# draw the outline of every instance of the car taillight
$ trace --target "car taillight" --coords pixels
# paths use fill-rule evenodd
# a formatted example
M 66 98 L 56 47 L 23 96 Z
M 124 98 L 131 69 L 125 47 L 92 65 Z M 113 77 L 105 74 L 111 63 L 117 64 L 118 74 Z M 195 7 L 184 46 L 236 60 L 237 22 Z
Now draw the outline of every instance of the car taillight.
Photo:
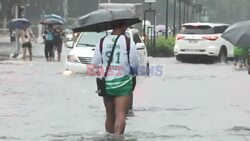
M 220 37 L 216 36 L 205 36 L 201 38 L 208 40 L 213 41 L 214 41 L 218 39 Z
M 177 35 L 176 38 L 176 40 L 181 40 L 185 39 L 185 36 L 183 36 Z

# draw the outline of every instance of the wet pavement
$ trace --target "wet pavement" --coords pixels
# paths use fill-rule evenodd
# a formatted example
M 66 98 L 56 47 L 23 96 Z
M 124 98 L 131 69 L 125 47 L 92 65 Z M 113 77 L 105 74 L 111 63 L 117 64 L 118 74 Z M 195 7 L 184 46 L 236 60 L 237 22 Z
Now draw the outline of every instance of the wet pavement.
M 127 126 L 124 140 L 131 141 L 241 141 L 246 141 L 250 140 L 250 78 L 245 71 L 236 71 L 231 64 L 202 64 L 182 63 L 176 62 L 174 58 L 150 58 L 151 65 L 164 65 L 164 71 L 163 76 L 153 77 L 139 77 L 137 86 L 134 96 L 134 109 L 127 119 Z M 0 61 L 0 140 L 43 141 L 106 141 L 114 139 L 111 135 L 106 135 L 104 131 L 104 125 L 105 115 L 102 100 L 95 92 L 96 86 L 94 77 L 89 77 L 84 74 L 78 73 L 74 73 L 67 76 L 64 72 L 64 62 L 51 62 L 47 63 L 43 58 L 36 57 L 32 61 L 10 60 Z

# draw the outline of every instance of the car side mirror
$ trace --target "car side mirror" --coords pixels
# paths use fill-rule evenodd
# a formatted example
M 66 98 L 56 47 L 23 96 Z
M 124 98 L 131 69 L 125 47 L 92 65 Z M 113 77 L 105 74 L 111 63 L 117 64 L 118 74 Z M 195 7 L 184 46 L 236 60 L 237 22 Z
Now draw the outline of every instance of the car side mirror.
M 65 45 L 67 46 L 65 47 L 72 49 L 74 45 L 73 41 L 67 41 Z

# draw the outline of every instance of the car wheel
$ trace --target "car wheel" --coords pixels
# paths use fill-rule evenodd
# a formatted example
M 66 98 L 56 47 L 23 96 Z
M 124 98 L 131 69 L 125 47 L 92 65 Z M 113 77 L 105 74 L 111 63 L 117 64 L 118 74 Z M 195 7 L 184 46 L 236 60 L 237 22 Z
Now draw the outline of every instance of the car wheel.
M 150 67 L 149 62 L 147 62 L 146 69 L 146 75 L 149 76 L 150 76 Z
M 218 58 L 218 62 L 221 63 L 227 63 L 227 50 L 224 48 L 223 47 L 220 51 Z
M 183 58 L 179 55 L 178 56 L 177 54 L 176 59 L 178 62 L 183 62 Z

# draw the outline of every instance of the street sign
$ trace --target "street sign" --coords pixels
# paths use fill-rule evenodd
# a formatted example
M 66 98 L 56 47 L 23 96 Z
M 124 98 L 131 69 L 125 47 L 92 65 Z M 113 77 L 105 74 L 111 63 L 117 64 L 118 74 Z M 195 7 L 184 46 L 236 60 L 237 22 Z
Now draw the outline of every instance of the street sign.
M 156 2 L 156 0 L 145 0 L 145 3 L 152 3 Z

